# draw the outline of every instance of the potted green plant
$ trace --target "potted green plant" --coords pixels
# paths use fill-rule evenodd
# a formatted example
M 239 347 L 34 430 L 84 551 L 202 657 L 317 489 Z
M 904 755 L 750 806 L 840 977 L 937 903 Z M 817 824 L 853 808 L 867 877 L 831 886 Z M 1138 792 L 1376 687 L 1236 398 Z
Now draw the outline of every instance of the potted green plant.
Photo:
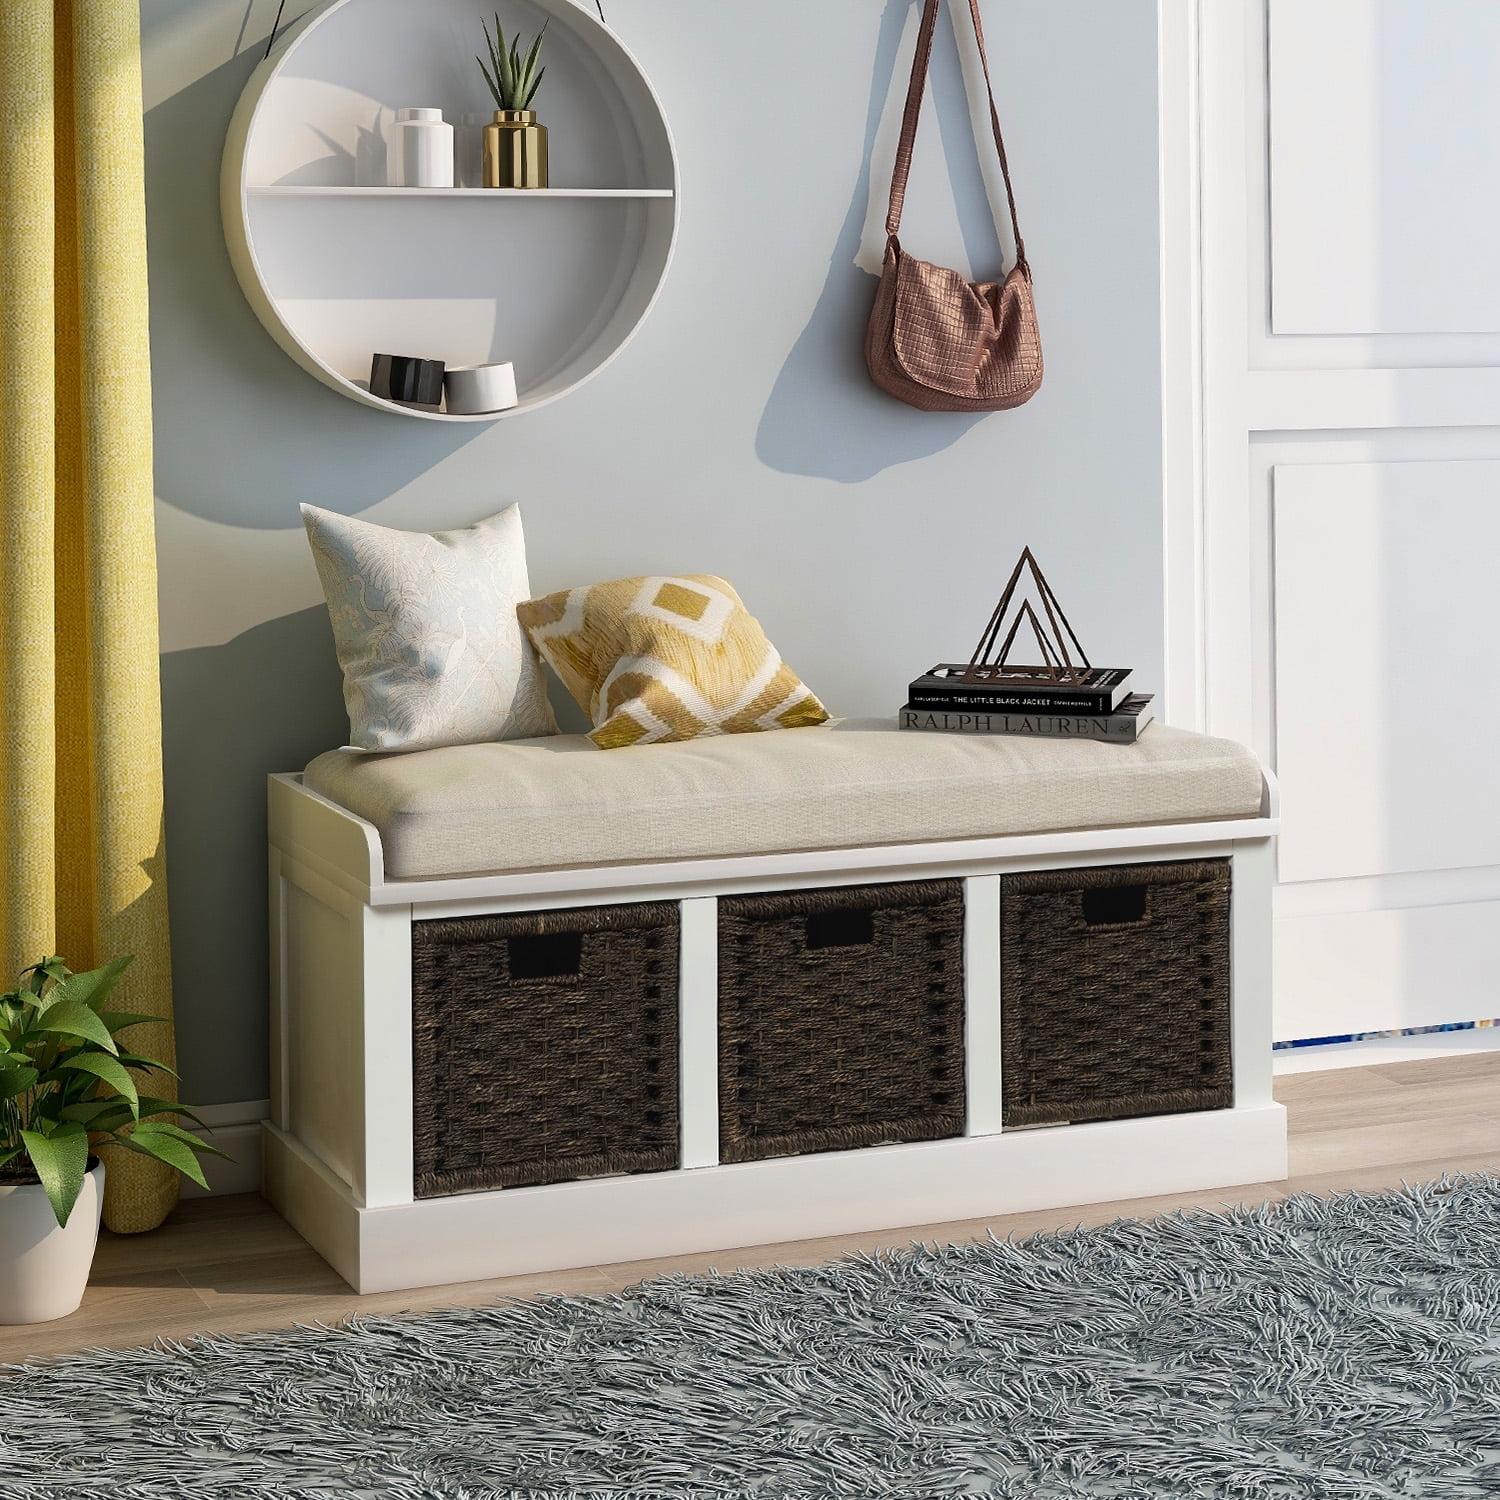
M 89 972 L 74 973 L 55 955 L 22 972 L 15 990 L 0 996 L 0 1324 L 39 1322 L 65 1316 L 79 1306 L 90 1271 L 102 1207 L 105 1169 L 95 1153 L 100 1147 L 121 1148 L 156 1158 L 206 1188 L 199 1158 L 202 1153 L 224 1154 L 175 1122 L 175 1114 L 202 1123 L 179 1103 L 141 1093 L 131 1072 L 171 1073 L 164 1064 L 122 1048 L 116 1037 L 131 1028 L 160 1018 L 105 1008 L 105 1002 L 132 958 L 126 955 Z
M 482 168 L 484 186 L 495 188 L 545 188 L 548 183 L 548 143 L 546 126 L 539 124 L 531 106 L 546 69 L 538 64 L 548 22 L 544 24 L 523 57 L 521 37 L 515 35 L 508 45 L 497 12 L 493 38 L 486 23 L 482 22 L 490 62 L 475 56 L 497 107 L 491 123 L 483 129 Z

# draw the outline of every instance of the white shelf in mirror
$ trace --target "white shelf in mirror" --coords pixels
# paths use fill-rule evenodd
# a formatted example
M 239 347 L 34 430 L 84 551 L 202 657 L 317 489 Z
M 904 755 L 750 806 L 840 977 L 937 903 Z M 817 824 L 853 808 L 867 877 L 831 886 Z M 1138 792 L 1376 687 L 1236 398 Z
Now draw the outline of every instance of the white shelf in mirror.
M 294 185 L 274 184 L 248 187 L 249 196 L 386 198 L 429 197 L 483 199 L 533 199 L 544 202 L 550 199 L 669 199 L 675 196 L 673 189 L 633 188 L 488 188 L 454 187 L 423 188 L 334 185 Z
M 400 188 L 361 185 L 384 176 L 369 165 L 397 108 L 412 103 L 441 107 L 450 123 L 493 106 L 473 57 L 495 0 L 329 0 L 291 27 L 251 77 L 231 122 L 221 178 L 221 205 L 230 257 L 249 303 L 274 339 L 305 371 L 364 405 L 429 421 L 489 422 L 558 400 L 601 371 L 624 349 L 654 304 L 670 264 L 680 212 L 677 157 L 660 103 L 638 65 L 614 34 L 573 0 L 503 0 L 502 21 L 529 35 L 546 23 L 548 72 L 536 105 L 550 133 L 553 186 L 546 189 Z M 515 364 L 521 402 L 507 412 L 470 415 L 410 407 L 375 397 L 367 388 L 371 357 L 376 351 L 438 358 L 453 366 L 508 360 Z M 535 200 L 528 211 L 459 212 L 450 200 Z

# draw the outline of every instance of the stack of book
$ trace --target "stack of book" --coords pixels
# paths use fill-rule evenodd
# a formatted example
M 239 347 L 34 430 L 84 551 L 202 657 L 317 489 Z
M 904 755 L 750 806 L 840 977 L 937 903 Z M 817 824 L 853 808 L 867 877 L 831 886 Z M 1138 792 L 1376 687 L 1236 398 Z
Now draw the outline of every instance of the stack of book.
M 1086 739 L 1132 744 L 1153 718 L 1151 695 L 1130 693 L 1128 668 L 1077 668 L 1060 681 L 1045 668 L 942 664 L 910 683 L 908 702 L 900 714 L 900 728 L 954 733 L 1009 734 Z

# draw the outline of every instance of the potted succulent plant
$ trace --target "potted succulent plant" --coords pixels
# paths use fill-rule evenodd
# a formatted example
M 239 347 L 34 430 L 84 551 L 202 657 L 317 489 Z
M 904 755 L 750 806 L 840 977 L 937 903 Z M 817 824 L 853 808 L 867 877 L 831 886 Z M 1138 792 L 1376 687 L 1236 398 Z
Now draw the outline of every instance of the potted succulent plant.
M 105 1001 L 132 958 L 124 956 L 89 972 L 73 973 L 54 955 L 22 972 L 16 990 L 0 995 L 0 1324 L 39 1322 L 67 1315 L 79 1306 L 92 1263 L 103 1199 L 104 1167 L 95 1153 L 103 1145 L 154 1157 L 206 1187 L 198 1156 L 222 1153 L 176 1123 L 175 1114 L 202 1124 L 180 1104 L 141 1093 L 131 1072 L 171 1073 L 163 1064 L 121 1048 L 117 1035 L 157 1017 L 105 1009 Z
M 544 188 L 548 185 L 547 129 L 539 123 L 531 106 L 546 69 L 538 64 L 548 22 L 544 24 L 523 57 L 521 37 L 515 35 L 508 45 L 497 13 L 493 38 L 482 20 L 490 63 L 476 56 L 497 107 L 491 123 L 483 129 L 482 168 L 484 186 L 504 188 Z

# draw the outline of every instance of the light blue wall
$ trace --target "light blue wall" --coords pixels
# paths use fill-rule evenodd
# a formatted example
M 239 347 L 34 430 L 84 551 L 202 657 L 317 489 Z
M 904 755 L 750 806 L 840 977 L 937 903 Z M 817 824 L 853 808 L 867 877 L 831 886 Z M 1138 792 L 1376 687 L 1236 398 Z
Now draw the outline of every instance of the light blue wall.
M 874 391 L 862 370 L 861 344 L 884 196 L 916 15 L 910 0 L 605 0 L 608 19 L 652 75 L 677 137 L 684 187 L 678 256 L 661 301 L 633 345 L 602 377 L 552 408 L 492 427 L 444 428 L 362 409 L 314 381 L 281 355 L 244 304 L 224 252 L 218 217 L 218 162 L 229 114 L 263 45 L 271 1 L 183 0 L 143 0 L 168 819 L 180 1047 L 186 1096 L 208 1103 L 266 1094 L 263 774 L 299 766 L 345 732 L 331 641 L 296 513 L 302 499 L 402 527 L 453 527 L 521 500 L 537 591 L 634 572 L 713 572 L 731 578 L 794 666 L 837 713 L 894 712 L 914 671 L 969 650 L 1022 543 L 1033 545 L 1095 658 L 1131 665 L 1155 688 L 1162 658 L 1156 32 L 1155 0 L 985 0 L 993 61 L 1035 281 L 1048 370 L 1040 396 L 1017 412 L 975 417 L 914 413 Z M 915 254 L 991 272 L 991 219 L 983 195 L 990 154 L 971 145 L 952 30 L 943 24 L 903 239 Z

